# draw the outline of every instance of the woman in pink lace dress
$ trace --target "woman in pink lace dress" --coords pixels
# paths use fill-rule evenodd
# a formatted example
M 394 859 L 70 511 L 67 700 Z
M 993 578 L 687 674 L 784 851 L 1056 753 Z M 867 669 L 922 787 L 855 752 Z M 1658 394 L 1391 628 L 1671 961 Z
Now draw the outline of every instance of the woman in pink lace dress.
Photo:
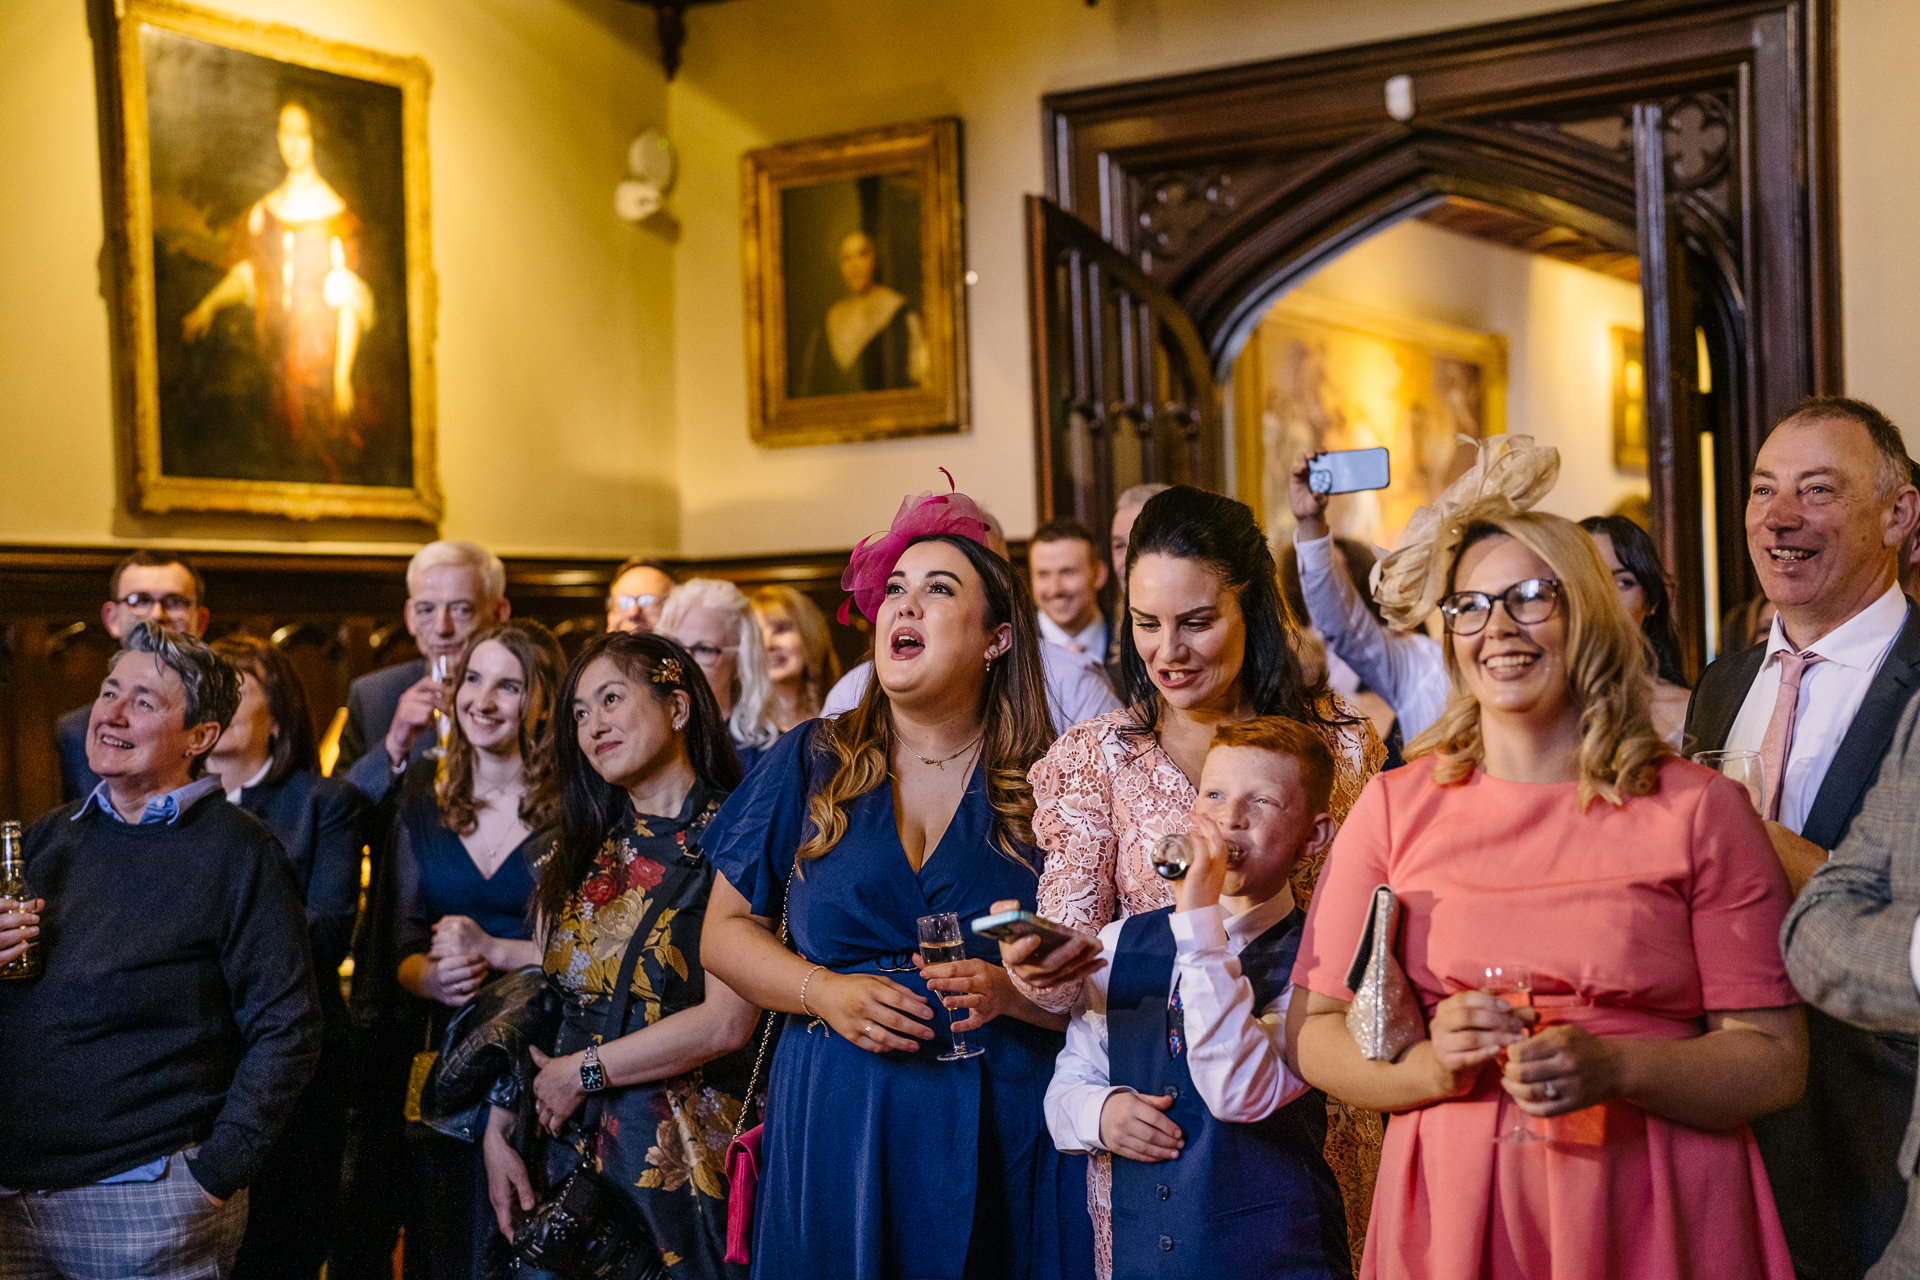
M 1330 811 L 1342 820 L 1386 754 L 1369 722 L 1321 687 L 1310 687 L 1291 648 L 1272 555 L 1249 507 L 1223 496 L 1180 485 L 1153 497 L 1138 515 L 1127 560 L 1129 626 L 1122 630 L 1121 651 L 1130 707 L 1076 725 L 1032 768 L 1035 840 L 1046 857 L 1038 897 L 1039 914 L 1088 935 L 1033 964 L 1028 942 L 1002 949 L 1017 985 L 1043 1008 L 1070 1010 L 1086 973 L 1100 962 L 1094 934 L 1108 922 L 1172 904 L 1172 886 L 1151 871 L 1148 854 L 1161 836 L 1187 831 L 1201 764 L 1217 725 L 1276 713 L 1321 726 L 1338 766 Z M 1379 1117 L 1331 1104 L 1327 1154 L 1346 1195 L 1352 1240 L 1362 1239 L 1380 1138 Z M 1089 1186 L 1102 1278 L 1111 1273 L 1110 1170 L 1102 1154 L 1090 1164 Z M 1295 899 L 1305 906 L 1320 868 L 1318 859 L 1295 872 Z

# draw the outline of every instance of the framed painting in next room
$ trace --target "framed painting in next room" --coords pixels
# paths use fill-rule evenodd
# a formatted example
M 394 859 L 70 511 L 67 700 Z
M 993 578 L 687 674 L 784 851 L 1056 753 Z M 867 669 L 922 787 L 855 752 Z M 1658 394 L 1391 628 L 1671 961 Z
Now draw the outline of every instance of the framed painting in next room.
M 958 120 L 942 119 L 790 143 L 746 153 L 742 169 L 746 327 L 751 437 L 760 445 L 809 445 L 961 431 L 969 427 Z
M 295 517 L 438 521 L 443 507 L 436 475 L 432 272 L 428 227 L 427 104 L 430 76 L 424 63 L 165 0 L 93 0 L 105 147 L 103 163 L 118 412 L 131 464 L 129 508 L 143 512 L 241 512 Z

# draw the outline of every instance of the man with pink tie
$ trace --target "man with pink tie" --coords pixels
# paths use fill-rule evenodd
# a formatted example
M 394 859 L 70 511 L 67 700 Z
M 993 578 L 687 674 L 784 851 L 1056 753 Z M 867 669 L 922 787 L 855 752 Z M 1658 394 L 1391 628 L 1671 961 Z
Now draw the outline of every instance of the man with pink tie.
M 1836 397 L 1807 401 L 1775 426 L 1755 459 L 1745 519 L 1748 548 L 1764 593 L 1779 611 L 1765 642 L 1721 657 L 1701 676 L 1686 726 L 1687 752 L 1724 749 L 1759 751 L 1763 764 L 1763 817 L 1796 894 L 1825 862 L 1857 815 L 1920 677 L 1920 619 L 1898 582 L 1900 551 L 1920 521 L 1920 502 L 1901 435 L 1882 413 L 1861 401 Z M 1814 1280 L 1859 1280 L 1892 1239 L 1908 1195 L 1896 1158 L 1915 1093 L 1915 1046 L 1912 1037 L 1871 1034 L 1809 1009 L 1809 1082 L 1801 1103 L 1754 1123 L 1797 1273 Z

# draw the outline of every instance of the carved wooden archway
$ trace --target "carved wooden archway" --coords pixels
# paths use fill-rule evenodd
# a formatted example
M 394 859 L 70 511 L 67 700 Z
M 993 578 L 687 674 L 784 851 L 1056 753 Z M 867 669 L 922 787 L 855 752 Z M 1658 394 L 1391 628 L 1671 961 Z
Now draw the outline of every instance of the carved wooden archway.
M 1300 279 L 1370 234 L 1454 196 L 1521 211 L 1640 257 L 1645 308 L 1655 533 L 1676 572 L 1683 638 L 1696 659 L 1703 641 L 1697 433 L 1714 432 L 1719 529 L 1737 531 L 1746 475 L 1765 429 L 1801 398 L 1841 386 L 1829 0 L 1633 0 L 1433 36 L 1045 98 L 1048 196 L 1123 257 L 1196 334 L 1218 382 L 1266 306 Z M 1046 471 L 1073 430 L 1058 393 L 1073 354 L 1055 349 L 1051 385 L 1036 371 L 1042 510 L 1051 515 L 1071 488 Z M 1715 561 L 1728 599 L 1750 593 L 1755 582 L 1740 538 L 1721 536 Z M 1711 396 L 1699 395 L 1692 329 L 1704 327 L 1714 367 Z M 1036 291 L 1036 348 L 1045 351 L 1044 298 Z M 1050 249 L 1036 241 L 1036 278 Z M 1388 114 L 1393 96 L 1412 113 Z

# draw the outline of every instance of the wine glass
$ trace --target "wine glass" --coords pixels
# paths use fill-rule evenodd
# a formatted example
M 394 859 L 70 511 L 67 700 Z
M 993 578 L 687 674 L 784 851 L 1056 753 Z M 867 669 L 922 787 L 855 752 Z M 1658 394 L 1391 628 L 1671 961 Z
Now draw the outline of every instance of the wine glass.
M 946 912 L 920 917 L 917 921 L 919 948 L 925 965 L 957 962 L 966 959 L 959 918 L 956 913 Z M 952 1046 L 951 1051 L 938 1056 L 939 1061 L 954 1061 L 977 1056 L 985 1051 L 979 1047 L 968 1048 L 963 1032 L 952 1030 L 954 1021 L 964 1021 L 971 1011 L 961 1010 L 957 1019 L 955 1009 L 947 1010 Z
M 1760 753 L 1752 750 L 1699 751 L 1691 757 L 1693 761 L 1722 773 L 1745 786 L 1756 811 L 1764 813 L 1764 769 Z
M 433 713 L 433 724 L 437 742 L 424 753 L 427 758 L 437 760 L 444 758 L 452 726 L 451 715 L 436 709 Z M 445 655 L 435 655 L 431 660 L 431 673 L 434 679 L 444 687 L 449 682 L 451 675 L 450 659 Z
M 1501 997 L 1511 1008 L 1531 1007 L 1532 975 L 1526 967 L 1509 964 L 1489 964 L 1483 967 L 1480 991 Z M 1498 1143 L 1522 1143 L 1546 1140 L 1546 1135 L 1534 1131 L 1525 1113 L 1520 1113 L 1510 1130 L 1496 1135 L 1494 1141 Z

